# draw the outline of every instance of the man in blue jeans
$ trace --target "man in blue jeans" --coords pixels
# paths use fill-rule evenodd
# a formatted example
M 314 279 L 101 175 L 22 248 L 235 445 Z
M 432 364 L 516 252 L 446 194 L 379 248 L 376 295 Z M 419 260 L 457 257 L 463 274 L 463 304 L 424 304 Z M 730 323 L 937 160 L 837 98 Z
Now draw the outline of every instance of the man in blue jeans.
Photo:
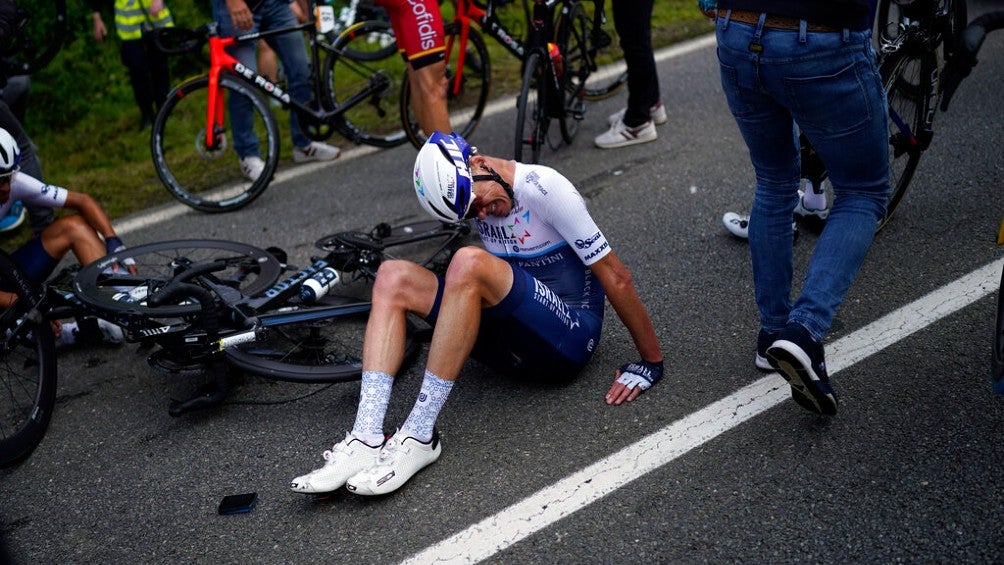
M 298 25 L 288 0 L 213 0 L 214 18 L 220 26 L 221 36 L 235 36 L 254 31 L 260 32 Z M 306 102 L 311 99 L 310 70 L 302 34 L 297 32 L 276 35 L 265 39 L 279 57 L 284 69 L 290 95 L 295 101 Z M 235 149 L 240 159 L 243 174 L 251 181 L 259 177 L 264 168 L 264 162 L 259 154 L 257 139 L 252 127 L 253 116 L 250 101 L 244 97 L 231 96 L 228 101 Z M 334 160 L 341 151 L 336 147 L 307 138 L 299 125 L 296 113 L 291 111 L 290 116 L 291 137 L 294 145 L 293 156 L 295 162 Z M 228 52 L 246 66 L 253 69 L 257 66 L 255 48 L 256 42 L 245 42 L 229 47 Z
M 718 0 L 716 25 L 721 78 L 727 102 L 749 149 L 757 180 L 749 227 L 750 251 L 761 327 L 756 350 L 790 383 L 793 399 L 807 410 L 828 415 L 835 415 L 839 401 L 826 373 L 822 341 L 830 328 L 837 309 L 870 247 L 878 223 L 884 216 L 889 187 L 886 98 L 871 45 L 871 19 L 868 0 Z M 800 171 L 798 128 L 807 136 L 828 170 L 836 198 L 812 256 L 801 293 L 792 299 L 793 252 L 791 220 L 797 202 Z

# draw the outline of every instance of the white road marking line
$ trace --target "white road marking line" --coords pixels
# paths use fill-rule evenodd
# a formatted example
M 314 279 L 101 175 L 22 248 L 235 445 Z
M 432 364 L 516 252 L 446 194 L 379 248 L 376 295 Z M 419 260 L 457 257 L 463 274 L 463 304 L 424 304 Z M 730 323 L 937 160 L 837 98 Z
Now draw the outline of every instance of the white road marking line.
M 790 388 L 775 372 L 597 462 L 458 533 L 406 559 L 403 563 L 467 563 L 485 560 L 523 539 L 679 457 L 757 415 L 790 398 Z M 997 290 L 1004 259 L 998 259 L 842 338 L 827 346 L 827 364 L 830 376 L 872 355 Z M 986 385 L 989 394 L 989 379 Z

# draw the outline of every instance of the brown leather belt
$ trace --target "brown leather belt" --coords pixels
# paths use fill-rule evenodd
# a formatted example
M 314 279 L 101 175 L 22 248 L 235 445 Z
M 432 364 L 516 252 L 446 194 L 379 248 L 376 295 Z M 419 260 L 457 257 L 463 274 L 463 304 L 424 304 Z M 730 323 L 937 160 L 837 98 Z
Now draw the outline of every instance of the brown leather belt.
M 786 30 L 800 30 L 800 19 L 781 16 L 776 16 L 768 14 L 766 17 L 764 27 L 768 28 Z M 741 10 L 731 10 L 730 20 L 750 24 L 757 24 L 762 13 L 753 11 Z M 807 31 L 816 32 L 838 32 L 843 29 L 827 25 L 806 22 L 806 27 Z M 720 17 L 723 12 L 719 12 Z

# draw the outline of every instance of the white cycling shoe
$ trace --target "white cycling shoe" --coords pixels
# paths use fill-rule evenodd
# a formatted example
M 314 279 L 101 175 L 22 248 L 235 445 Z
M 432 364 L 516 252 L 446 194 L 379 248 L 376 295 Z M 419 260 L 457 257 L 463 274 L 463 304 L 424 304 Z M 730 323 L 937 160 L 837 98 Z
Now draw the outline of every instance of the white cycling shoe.
M 403 430 L 399 430 L 385 444 L 373 466 L 360 472 L 348 479 L 345 487 L 351 492 L 366 496 L 389 494 L 402 486 L 419 471 L 437 460 L 441 454 L 441 447 L 438 432 L 434 430 L 432 439 L 427 444 L 407 435 Z
M 733 235 L 739 238 L 748 239 L 749 223 L 750 215 L 743 215 L 733 212 L 727 212 L 722 216 L 723 223 L 727 230 Z M 792 222 L 793 237 L 798 237 L 798 229 L 797 222 Z
M 316 494 L 332 492 L 342 487 L 350 477 L 365 469 L 369 468 L 376 462 L 381 450 L 380 446 L 371 446 L 347 432 L 345 440 L 334 445 L 331 450 L 324 451 L 322 455 L 325 461 L 324 466 L 309 473 L 292 479 L 290 489 L 294 492 L 306 494 Z

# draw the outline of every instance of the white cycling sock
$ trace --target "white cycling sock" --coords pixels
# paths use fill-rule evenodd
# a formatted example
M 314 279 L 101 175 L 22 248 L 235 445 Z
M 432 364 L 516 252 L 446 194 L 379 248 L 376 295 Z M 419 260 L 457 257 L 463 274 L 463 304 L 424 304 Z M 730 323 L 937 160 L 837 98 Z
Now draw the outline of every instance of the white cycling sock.
M 360 399 L 352 432 L 357 437 L 366 443 L 373 446 L 381 445 L 384 440 L 383 423 L 390 397 L 393 383 L 393 377 L 387 373 L 375 371 L 363 371 L 360 392 Z
M 66 321 L 61 324 L 60 334 L 56 339 L 56 345 L 70 345 L 76 343 L 76 335 L 78 328 L 78 324 L 74 321 Z
M 402 428 L 408 435 L 426 443 L 431 440 L 435 423 L 439 413 L 443 406 L 453 386 L 454 381 L 447 381 L 426 370 L 422 386 L 419 395 L 413 408 Z
M 806 181 L 805 186 L 805 190 L 802 201 L 802 205 L 807 209 L 814 210 L 819 210 L 827 208 L 826 196 L 824 192 L 816 193 L 811 182 Z

